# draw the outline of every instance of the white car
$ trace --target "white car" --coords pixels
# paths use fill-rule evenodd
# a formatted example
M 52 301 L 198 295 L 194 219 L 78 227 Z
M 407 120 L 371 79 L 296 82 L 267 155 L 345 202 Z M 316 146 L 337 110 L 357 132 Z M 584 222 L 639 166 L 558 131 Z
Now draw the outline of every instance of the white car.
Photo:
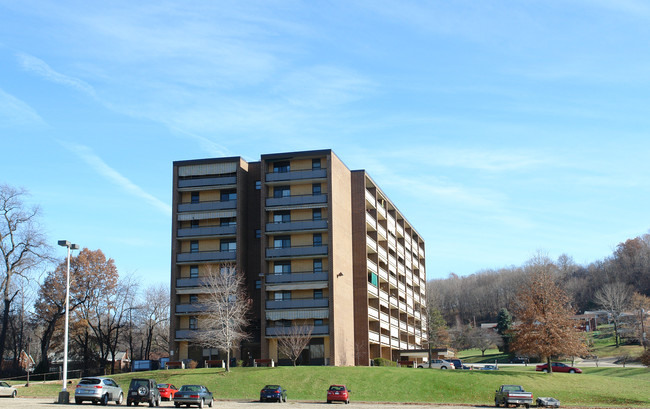
M 17 392 L 16 388 L 3 381 L 0 381 L 0 396 L 6 396 L 14 398 L 17 396 Z
M 445 360 L 439 359 L 433 359 L 431 360 L 431 364 L 429 367 L 429 363 L 424 363 L 418 366 L 418 368 L 423 368 L 442 369 L 444 370 L 449 369 L 455 369 L 455 367 L 453 363 Z

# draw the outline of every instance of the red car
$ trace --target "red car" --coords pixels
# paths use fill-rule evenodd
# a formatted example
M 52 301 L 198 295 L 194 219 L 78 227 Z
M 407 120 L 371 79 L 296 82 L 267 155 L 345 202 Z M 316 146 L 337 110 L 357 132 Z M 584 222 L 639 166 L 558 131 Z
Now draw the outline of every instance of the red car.
M 551 365 L 552 372 L 578 373 L 582 373 L 581 369 L 563 364 L 565 363 L 552 362 Z M 536 365 L 536 371 L 549 372 L 548 368 L 548 364 Z
M 345 385 L 331 385 L 327 392 L 327 403 L 331 403 L 334 401 L 342 401 L 348 404 L 349 402 L 349 394 L 351 391 L 347 389 Z
M 174 385 L 170 384 L 158 384 L 157 386 L 162 400 L 169 400 L 167 401 L 173 400 L 175 394 L 178 390 Z

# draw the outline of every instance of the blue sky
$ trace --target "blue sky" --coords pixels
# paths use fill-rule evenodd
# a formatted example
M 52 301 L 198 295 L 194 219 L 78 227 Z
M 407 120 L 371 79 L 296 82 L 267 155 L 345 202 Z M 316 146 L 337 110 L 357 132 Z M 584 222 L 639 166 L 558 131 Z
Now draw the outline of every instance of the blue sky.
M 470 274 L 482 269 L 521 264 L 539 250 L 555 258 L 564 252 L 583 264 L 609 256 L 617 243 L 647 232 L 650 227 L 650 137 L 650 3 L 635 0 L 545 1 L 203 1 L 185 2 L 113 1 L 109 2 L 0 0 L 0 182 L 27 188 L 43 212 L 42 224 L 54 243 L 63 238 L 114 257 L 121 274 L 137 274 L 145 282 L 169 283 L 171 230 L 171 177 L 173 160 L 239 155 L 252 162 L 265 153 L 330 148 L 352 169 L 366 169 L 426 240 L 428 278 Z

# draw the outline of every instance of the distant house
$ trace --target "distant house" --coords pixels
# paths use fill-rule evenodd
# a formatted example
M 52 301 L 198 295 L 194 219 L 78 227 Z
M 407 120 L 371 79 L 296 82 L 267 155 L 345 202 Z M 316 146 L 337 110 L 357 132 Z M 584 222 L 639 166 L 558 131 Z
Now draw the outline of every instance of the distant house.
M 481 323 L 480 326 L 481 329 L 492 329 L 496 330 L 497 326 L 497 323 Z
M 26 371 L 31 370 L 35 367 L 35 363 L 32 357 L 23 350 L 21 351 L 18 358 L 18 363 L 19 367 Z M 12 369 L 14 360 L 13 358 L 5 357 L 2 361 L 0 366 L 2 370 L 7 370 Z
M 124 352 L 116 352 L 114 360 L 111 353 L 108 354 L 107 361 L 112 364 L 115 372 L 121 372 L 125 370 L 129 370 L 131 362 L 130 357 L 129 351 L 128 350 Z

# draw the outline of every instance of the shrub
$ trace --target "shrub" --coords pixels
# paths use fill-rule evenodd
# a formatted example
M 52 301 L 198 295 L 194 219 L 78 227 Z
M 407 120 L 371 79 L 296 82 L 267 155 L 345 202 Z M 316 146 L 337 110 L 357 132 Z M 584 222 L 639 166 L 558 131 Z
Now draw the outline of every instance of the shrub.
M 194 369 L 198 366 L 198 362 L 194 360 L 190 360 L 188 366 L 190 369 Z
M 391 366 L 396 367 L 397 365 L 397 363 L 387 359 L 379 357 L 373 359 L 374 363 L 374 366 Z
M 647 367 L 650 367 L 650 350 L 647 350 L 643 352 L 643 353 L 640 357 L 640 359 L 641 363 Z

